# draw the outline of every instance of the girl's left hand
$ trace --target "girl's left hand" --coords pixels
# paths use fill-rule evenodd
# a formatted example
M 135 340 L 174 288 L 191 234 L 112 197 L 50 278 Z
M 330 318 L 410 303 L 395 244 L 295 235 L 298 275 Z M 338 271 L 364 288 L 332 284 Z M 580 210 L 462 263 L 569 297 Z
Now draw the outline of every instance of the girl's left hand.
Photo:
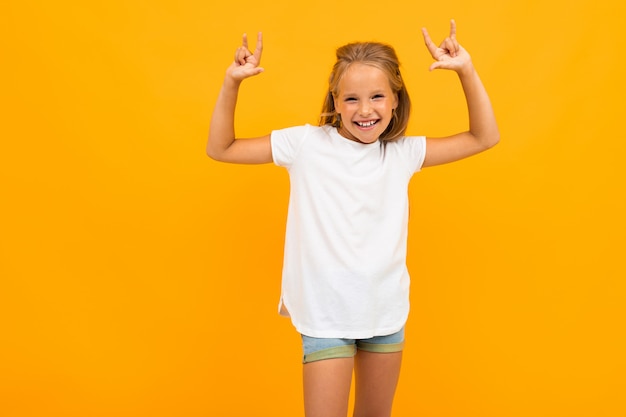
M 439 47 L 434 44 L 431 39 L 426 28 L 422 28 L 425 44 L 432 56 L 436 61 L 430 66 L 430 70 L 439 69 L 446 69 L 458 72 L 471 65 L 471 58 L 469 54 L 458 42 L 456 38 L 456 24 L 454 20 L 451 20 L 450 27 L 450 35 L 443 41 Z
M 256 48 L 253 54 L 248 47 L 248 43 L 247 34 L 244 34 L 242 44 L 236 51 L 234 60 L 227 70 L 227 75 L 239 82 L 245 79 L 259 74 L 264 71 L 260 65 L 263 48 L 263 43 L 262 32 L 258 33 Z

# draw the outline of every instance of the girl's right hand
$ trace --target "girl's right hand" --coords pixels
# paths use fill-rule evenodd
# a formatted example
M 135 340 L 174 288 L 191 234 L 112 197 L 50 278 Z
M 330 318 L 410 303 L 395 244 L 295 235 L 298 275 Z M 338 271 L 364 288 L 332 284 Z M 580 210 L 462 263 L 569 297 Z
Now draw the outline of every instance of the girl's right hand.
M 254 53 L 251 53 L 248 47 L 247 33 L 243 35 L 243 41 L 241 46 L 236 50 L 234 61 L 227 69 L 227 76 L 232 78 L 235 81 L 240 82 L 249 77 L 257 75 L 265 70 L 259 66 L 263 47 L 262 40 L 262 34 L 260 31 L 258 34 L 256 47 Z

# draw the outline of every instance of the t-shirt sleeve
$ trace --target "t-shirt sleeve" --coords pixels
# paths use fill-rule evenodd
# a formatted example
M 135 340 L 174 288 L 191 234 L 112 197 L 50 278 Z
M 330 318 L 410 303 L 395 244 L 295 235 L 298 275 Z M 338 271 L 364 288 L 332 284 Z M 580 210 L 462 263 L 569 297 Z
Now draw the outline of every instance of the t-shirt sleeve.
M 411 136 L 403 138 L 403 140 L 405 149 L 403 153 L 406 157 L 408 166 L 411 173 L 414 173 L 420 171 L 424 162 L 426 153 L 426 138 L 423 136 Z
M 289 168 L 297 157 L 301 147 L 307 136 L 311 127 L 310 125 L 305 125 L 271 131 L 271 144 L 273 160 L 276 165 Z

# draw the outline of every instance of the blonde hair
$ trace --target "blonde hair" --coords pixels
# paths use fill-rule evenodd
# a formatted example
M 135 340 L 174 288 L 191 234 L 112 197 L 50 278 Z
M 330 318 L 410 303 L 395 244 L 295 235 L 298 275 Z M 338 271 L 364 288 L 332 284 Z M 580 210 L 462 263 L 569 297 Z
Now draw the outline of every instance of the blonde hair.
M 380 141 L 392 141 L 404 136 L 408 123 L 411 107 L 410 99 L 399 69 L 399 61 L 394 49 L 386 44 L 375 42 L 359 42 L 348 44 L 338 48 L 336 52 L 336 60 L 329 78 L 329 87 L 323 105 L 319 126 L 330 125 L 337 128 L 341 127 L 341 120 L 335 109 L 334 98 L 338 92 L 338 85 L 345 71 L 354 63 L 359 63 L 373 66 L 381 70 L 387 75 L 392 90 L 397 96 L 399 102 L 388 127 L 380 136 Z

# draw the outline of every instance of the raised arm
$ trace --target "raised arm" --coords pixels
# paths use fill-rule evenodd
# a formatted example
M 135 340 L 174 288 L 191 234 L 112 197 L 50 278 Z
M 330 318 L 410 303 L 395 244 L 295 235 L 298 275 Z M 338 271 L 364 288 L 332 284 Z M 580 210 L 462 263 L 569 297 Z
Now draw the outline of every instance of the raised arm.
M 432 41 L 426 29 L 422 29 L 425 44 L 435 61 L 430 67 L 431 71 L 437 69 L 445 69 L 455 71 L 460 79 L 468 107 L 469 121 L 469 130 L 445 138 L 427 138 L 426 154 L 423 166 L 433 166 L 455 161 L 468 157 L 488 149 L 495 145 L 499 142 L 499 131 L 489 97 L 473 65 L 470 55 L 458 42 L 456 38 L 456 23 L 452 19 L 450 29 L 450 35 L 437 47 Z
M 236 51 L 234 61 L 227 69 L 224 81 L 213 111 L 209 132 L 206 151 L 209 157 L 216 160 L 225 162 L 257 164 L 272 162 L 270 139 L 270 135 L 249 139 L 242 139 L 236 138 L 234 124 L 236 104 L 240 85 L 244 79 L 260 74 L 264 69 L 259 66 L 263 47 L 262 34 L 259 32 L 254 53 L 250 52 L 246 35 L 244 33 L 242 45 Z

